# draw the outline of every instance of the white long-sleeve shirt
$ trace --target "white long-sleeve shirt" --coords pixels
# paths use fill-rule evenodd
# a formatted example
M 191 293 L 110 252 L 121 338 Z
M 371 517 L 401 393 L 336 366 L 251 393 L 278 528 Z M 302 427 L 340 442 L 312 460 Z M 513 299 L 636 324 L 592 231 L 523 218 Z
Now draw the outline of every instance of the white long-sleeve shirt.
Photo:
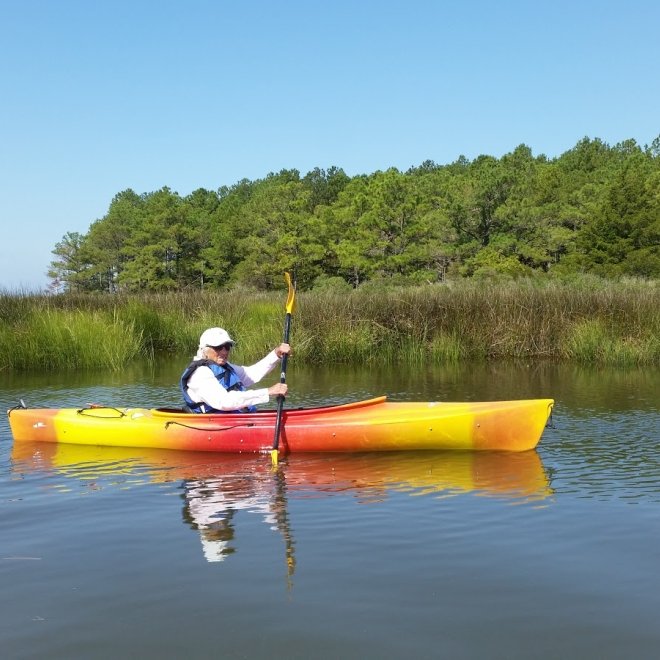
M 236 410 L 249 406 L 268 403 L 269 399 L 268 388 L 242 391 L 227 391 L 219 382 L 209 367 L 201 366 L 194 371 L 188 382 L 187 393 L 194 402 L 202 402 L 217 410 Z M 250 366 L 241 366 L 232 364 L 237 376 L 244 386 L 248 387 L 258 382 L 272 370 L 280 360 L 274 350 L 260 361 Z

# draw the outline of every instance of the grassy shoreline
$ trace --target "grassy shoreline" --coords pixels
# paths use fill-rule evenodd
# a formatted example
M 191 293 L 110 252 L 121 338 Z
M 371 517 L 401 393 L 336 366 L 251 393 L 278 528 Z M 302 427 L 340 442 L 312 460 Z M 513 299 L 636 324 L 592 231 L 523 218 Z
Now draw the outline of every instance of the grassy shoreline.
M 299 363 L 416 364 L 458 362 L 464 360 L 545 359 L 604 365 L 660 365 L 660 286 L 655 282 L 636 281 L 611 282 L 589 278 L 573 284 L 528 281 L 500 283 L 471 282 L 410 288 L 386 289 L 371 287 L 348 292 L 318 291 L 298 293 L 291 340 Z M 135 359 L 153 359 L 162 352 L 194 354 L 199 336 L 206 327 L 222 325 L 239 340 L 234 357 L 238 362 L 253 362 L 281 340 L 286 292 L 262 293 L 233 290 L 225 292 L 199 292 L 121 295 L 83 294 L 52 295 L 0 293 L 0 370 L 120 369 Z

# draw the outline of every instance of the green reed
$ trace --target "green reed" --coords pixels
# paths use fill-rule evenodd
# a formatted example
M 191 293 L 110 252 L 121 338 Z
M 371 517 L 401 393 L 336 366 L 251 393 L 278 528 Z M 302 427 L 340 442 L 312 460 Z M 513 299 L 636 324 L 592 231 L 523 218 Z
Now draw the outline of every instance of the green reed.
M 348 363 L 409 364 L 455 363 L 465 359 L 551 359 L 610 365 L 660 365 L 660 285 L 638 281 L 609 282 L 592 278 L 571 283 L 530 281 L 501 283 L 466 282 L 410 288 L 367 288 L 348 292 L 327 290 L 297 293 L 291 338 L 298 363 Z M 238 342 L 233 357 L 240 362 L 253 362 L 282 340 L 286 290 L 268 293 L 234 290 L 220 291 L 127 295 L 68 295 L 0 294 L 0 369 L 120 369 L 136 358 L 153 359 L 164 352 L 194 355 L 199 336 L 205 328 L 218 325 L 226 328 Z
M 106 368 L 117 370 L 142 353 L 142 337 L 140 332 L 129 322 L 117 315 L 110 316 L 104 312 L 48 309 L 31 309 L 11 326 L 3 325 L 0 329 L 0 367 L 21 370 L 38 368 L 48 370 Z

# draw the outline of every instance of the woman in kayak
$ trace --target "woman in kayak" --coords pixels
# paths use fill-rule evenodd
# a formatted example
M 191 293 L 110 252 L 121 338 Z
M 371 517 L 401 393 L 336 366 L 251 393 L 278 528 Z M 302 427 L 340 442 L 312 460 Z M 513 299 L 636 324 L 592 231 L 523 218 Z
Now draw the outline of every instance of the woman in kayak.
M 197 353 L 182 375 L 180 385 L 184 401 L 191 412 L 200 413 L 235 412 L 252 412 L 258 404 L 269 403 L 270 397 L 287 396 L 287 384 L 277 383 L 268 388 L 249 390 L 245 388 L 258 382 L 271 371 L 282 357 L 291 353 L 290 345 L 284 342 L 258 362 L 250 366 L 242 366 L 231 364 L 228 360 L 229 354 L 235 342 L 224 329 L 216 327 L 208 329 L 201 334 Z

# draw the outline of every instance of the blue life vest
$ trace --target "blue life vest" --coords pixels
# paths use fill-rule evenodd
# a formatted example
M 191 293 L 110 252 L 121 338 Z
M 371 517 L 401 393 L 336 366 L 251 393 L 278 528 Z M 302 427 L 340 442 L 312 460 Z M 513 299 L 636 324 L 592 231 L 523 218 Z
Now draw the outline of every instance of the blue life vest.
M 203 402 L 196 402 L 192 400 L 187 391 L 189 379 L 198 367 L 204 366 L 209 367 L 222 387 L 228 391 L 245 391 L 245 387 L 239 379 L 233 366 L 227 362 L 222 366 L 208 359 L 194 360 L 186 368 L 183 373 L 180 380 L 180 386 L 184 401 L 192 413 L 221 413 L 254 412 L 257 410 L 255 406 L 249 406 L 236 410 L 217 410 L 208 405 Z

